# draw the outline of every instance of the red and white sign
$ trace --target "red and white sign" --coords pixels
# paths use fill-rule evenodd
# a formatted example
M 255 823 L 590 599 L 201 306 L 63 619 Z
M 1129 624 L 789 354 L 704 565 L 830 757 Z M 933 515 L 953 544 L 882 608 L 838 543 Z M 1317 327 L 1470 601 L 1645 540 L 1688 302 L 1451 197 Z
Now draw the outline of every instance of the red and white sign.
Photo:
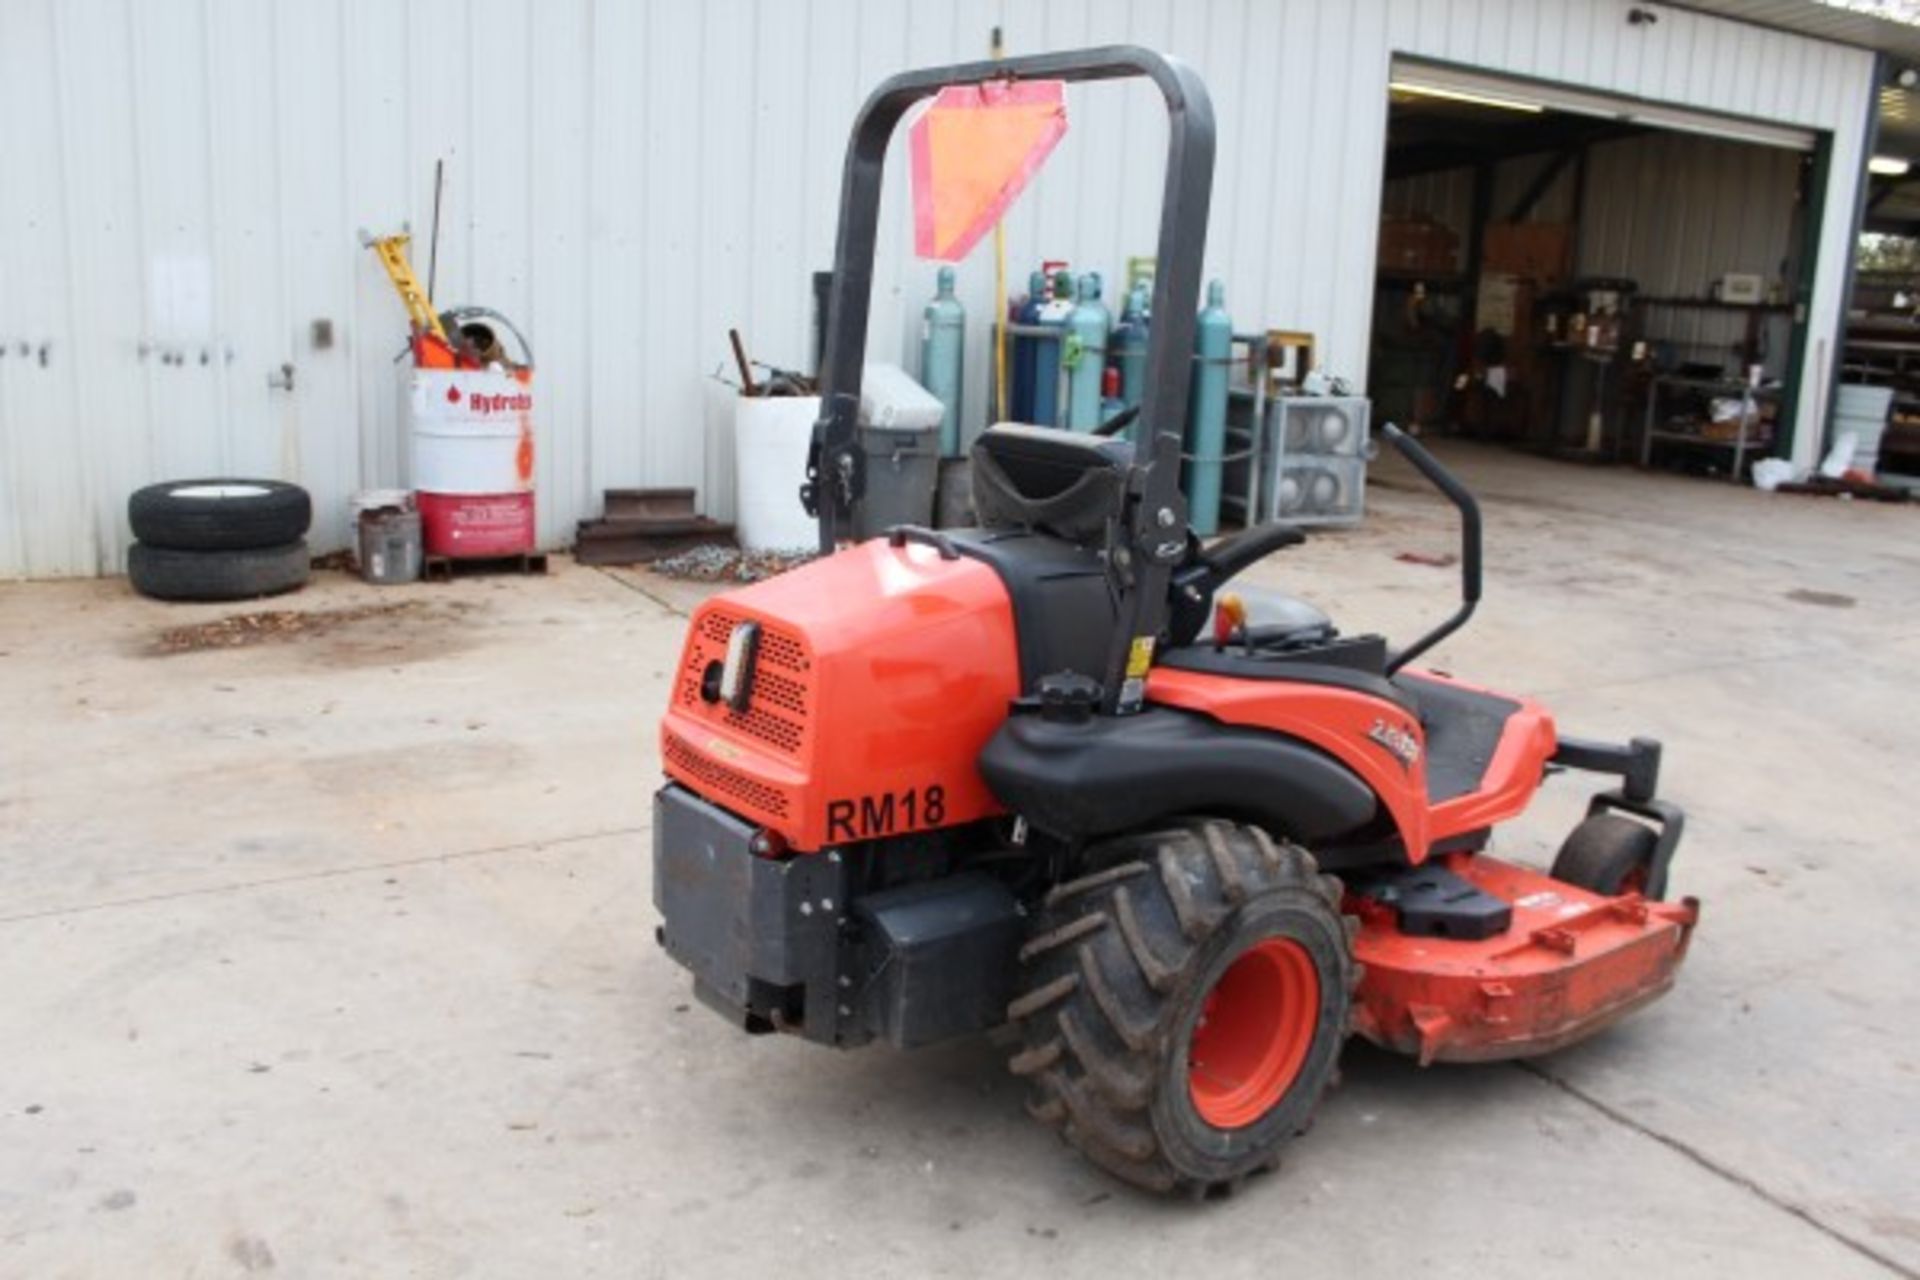
M 411 400 L 412 482 L 417 491 L 441 493 L 490 494 L 531 490 L 534 482 L 534 398 L 530 384 L 513 375 L 485 370 L 414 370 Z

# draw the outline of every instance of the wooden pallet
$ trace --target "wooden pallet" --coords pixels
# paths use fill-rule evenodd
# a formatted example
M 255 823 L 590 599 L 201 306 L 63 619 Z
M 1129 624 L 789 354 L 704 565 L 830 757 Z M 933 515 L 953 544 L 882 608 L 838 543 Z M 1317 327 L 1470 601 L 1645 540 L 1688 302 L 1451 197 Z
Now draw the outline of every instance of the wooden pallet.
M 530 552 L 500 557 L 475 558 L 428 555 L 424 561 L 424 578 L 428 581 L 450 581 L 458 577 L 500 575 L 545 575 L 548 570 L 548 555 L 542 552 Z

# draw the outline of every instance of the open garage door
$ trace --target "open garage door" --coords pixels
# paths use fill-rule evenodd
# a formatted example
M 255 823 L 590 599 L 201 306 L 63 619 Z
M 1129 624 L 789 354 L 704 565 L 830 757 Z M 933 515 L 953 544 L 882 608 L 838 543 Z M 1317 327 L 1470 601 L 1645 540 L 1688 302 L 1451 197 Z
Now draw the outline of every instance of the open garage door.
M 1735 479 L 1790 443 L 1818 217 L 1810 193 L 1821 192 L 1824 137 L 1815 131 L 1398 57 L 1392 65 L 1369 383 L 1379 417 L 1582 460 L 1623 462 Z

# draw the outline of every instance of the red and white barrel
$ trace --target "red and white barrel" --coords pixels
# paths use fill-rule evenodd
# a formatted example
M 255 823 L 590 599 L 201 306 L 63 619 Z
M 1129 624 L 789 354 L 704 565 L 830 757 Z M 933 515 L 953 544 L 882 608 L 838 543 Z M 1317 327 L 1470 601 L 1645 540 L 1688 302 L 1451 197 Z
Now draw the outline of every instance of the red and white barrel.
M 424 548 L 428 555 L 461 558 L 482 558 L 524 554 L 535 549 L 533 400 L 530 369 L 517 371 L 415 368 L 411 389 L 410 422 L 412 478 L 421 519 Z

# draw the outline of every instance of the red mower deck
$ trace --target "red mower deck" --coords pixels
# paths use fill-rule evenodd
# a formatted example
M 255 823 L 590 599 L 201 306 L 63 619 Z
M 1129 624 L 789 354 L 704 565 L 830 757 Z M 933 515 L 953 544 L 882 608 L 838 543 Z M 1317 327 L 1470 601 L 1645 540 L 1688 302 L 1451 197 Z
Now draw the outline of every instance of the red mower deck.
M 1513 907 L 1512 927 L 1479 942 L 1401 934 L 1392 909 L 1350 895 L 1345 908 L 1363 921 L 1353 950 L 1365 973 L 1356 996 L 1355 1031 L 1380 1046 L 1418 1057 L 1421 1064 L 1494 1060 L 1537 1055 L 1579 1041 L 1667 991 L 1685 955 L 1699 911 L 1697 899 L 1652 903 L 1634 892 L 1609 899 L 1485 854 L 1447 858 L 1449 869 Z

